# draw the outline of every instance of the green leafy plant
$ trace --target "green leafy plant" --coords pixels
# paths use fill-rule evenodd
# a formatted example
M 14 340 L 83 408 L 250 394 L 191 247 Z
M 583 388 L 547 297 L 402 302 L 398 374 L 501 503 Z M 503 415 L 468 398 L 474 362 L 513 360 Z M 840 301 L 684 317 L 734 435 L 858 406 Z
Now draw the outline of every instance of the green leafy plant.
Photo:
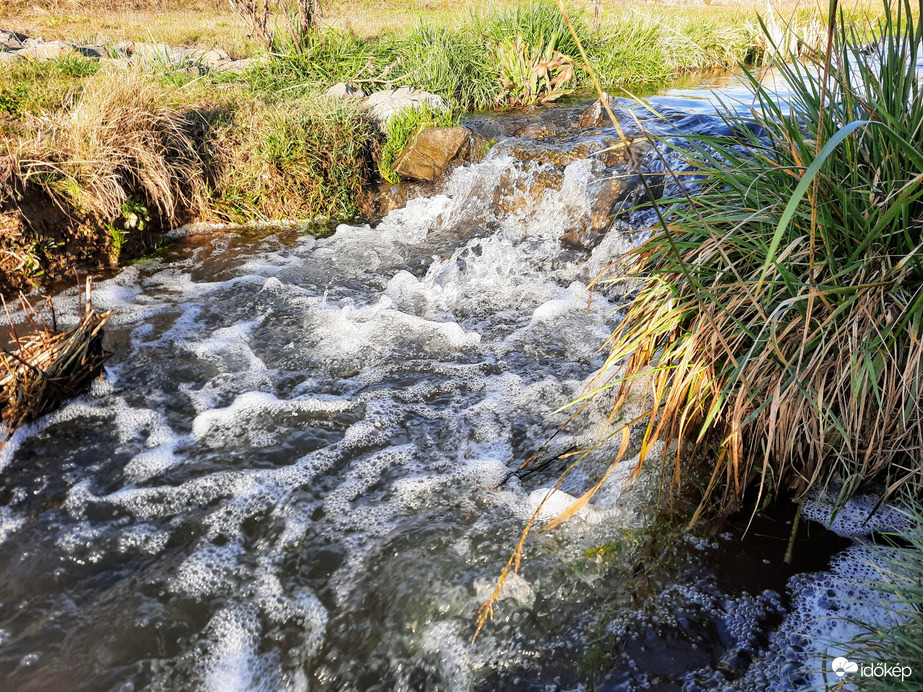
M 574 67 L 573 60 L 556 49 L 558 41 L 557 36 L 550 37 L 547 41 L 540 35 L 538 45 L 533 46 L 518 36 L 513 40 L 505 40 L 494 48 L 499 66 L 499 78 L 502 90 L 497 99 L 497 103 L 512 106 L 520 106 L 551 102 L 571 92 L 566 86 L 574 78 Z
M 139 197 L 130 197 L 121 206 L 121 217 L 113 222 L 107 222 L 105 226 L 109 234 L 110 255 L 114 264 L 119 262 L 124 243 L 133 230 L 143 232 L 150 222 L 150 215 L 144 200 Z
M 382 137 L 378 124 L 367 112 L 354 104 L 333 103 L 317 98 L 289 102 L 283 107 L 256 105 L 254 111 L 216 127 L 209 140 L 209 146 L 216 155 L 213 163 L 215 179 L 211 207 L 219 218 L 235 221 L 259 219 L 308 219 L 324 216 L 341 220 L 358 214 L 362 190 L 374 176 L 376 158 Z

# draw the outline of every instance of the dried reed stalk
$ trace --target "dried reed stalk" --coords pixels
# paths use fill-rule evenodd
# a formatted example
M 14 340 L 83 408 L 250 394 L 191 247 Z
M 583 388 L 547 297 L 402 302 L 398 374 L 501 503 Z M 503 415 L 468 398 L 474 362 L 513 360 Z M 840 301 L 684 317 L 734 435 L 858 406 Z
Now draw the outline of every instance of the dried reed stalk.
M 88 279 L 86 286 L 86 298 L 81 307 L 78 297 L 78 313 L 81 317 L 79 325 L 62 332 L 58 331 L 51 301 L 52 326 L 48 326 L 24 296 L 19 296 L 23 311 L 36 332 L 20 338 L 5 300 L 3 304 L 10 322 L 16 351 L 0 350 L 0 417 L 7 427 L 7 434 L 0 447 L 7 441 L 21 424 L 30 422 L 56 409 L 66 400 L 78 394 L 94 378 L 100 374 L 104 363 L 111 354 L 102 347 L 103 327 L 111 315 L 111 310 L 100 314 L 93 310 L 91 302 L 91 283 Z

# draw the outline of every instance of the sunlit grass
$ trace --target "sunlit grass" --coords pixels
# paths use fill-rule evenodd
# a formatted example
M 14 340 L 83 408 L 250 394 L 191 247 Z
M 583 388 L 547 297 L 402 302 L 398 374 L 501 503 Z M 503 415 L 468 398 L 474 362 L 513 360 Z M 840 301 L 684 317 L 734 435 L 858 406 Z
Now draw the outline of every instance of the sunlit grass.
M 746 487 L 755 482 L 763 493 L 791 493 L 796 497 L 836 476 L 843 481 L 841 500 L 872 479 L 884 480 L 890 489 L 923 475 L 919 460 L 923 444 L 923 202 L 923 94 L 914 69 L 923 52 L 923 29 L 917 21 L 906 22 L 911 6 L 899 4 L 877 29 L 885 40 L 867 49 L 861 32 L 840 21 L 833 30 L 829 65 L 821 45 L 808 63 L 778 63 L 791 92 L 791 114 L 782 109 L 774 94 L 752 77 L 756 106 L 749 115 L 724 115 L 734 138 L 688 141 L 682 153 L 702 178 L 695 195 L 674 199 L 669 223 L 622 263 L 629 281 L 637 282 L 640 292 L 611 340 L 608 364 L 619 367 L 618 377 L 593 384 L 597 388 L 619 387 L 622 401 L 645 381 L 654 404 L 647 423 L 641 458 L 656 440 L 677 445 L 672 476 L 678 484 L 687 475 L 685 453 L 694 447 L 715 465 L 702 505 L 737 506 Z

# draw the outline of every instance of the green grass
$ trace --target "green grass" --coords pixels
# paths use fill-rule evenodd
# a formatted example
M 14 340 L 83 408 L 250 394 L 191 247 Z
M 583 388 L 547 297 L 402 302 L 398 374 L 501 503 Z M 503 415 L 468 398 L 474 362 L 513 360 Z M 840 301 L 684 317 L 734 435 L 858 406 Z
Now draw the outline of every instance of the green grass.
M 279 98 L 287 94 L 306 94 L 345 80 L 371 91 L 405 84 L 435 93 L 472 109 L 499 108 L 529 102 L 519 97 L 522 90 L 503 87 L 500 66 L 511 42 L 519 39 L 541 54 L 551 50 L 573 59 L 578 55 L 576 44 L 554 2 L 545 1 L 518 5 L 489 12 L 472 13 L 450 25 L 437 26 L 420 23 L 406 31 L 366 39 L 345 31 L 324 31 L 312 37 L 301 52 L 290 52 L 259 68 L 250 77 L 251 87 L 262 98 Z M 572 17 L 577 35 L 587 48 L 589 57 L 606 89 L 659 85 L 684 72 L 719 67 L 734 67 L 739 63 L 761 58 L 763 47 L 754 15 L 745 19 L 731 13 L 635 11 L 622 13 L 593 31 L 582 12 Z M 588 73 L 577 65 L 573 79 L 568 81 L 568 88 L 589 88 Z
M 622 262 L 639 293 L 610 341 L 608 364 L 620 374 L 594 383 L 594 391 L 616 387 L 620 394 L 616 408 L 644 385 L 654 396 L 647 414 L 641 462 L 656 440 L 678 445 L 666 472 L 678 484 L 690 474 L 688 455 L 709 461 L 713 472 L 700 507 L 736 507 L 752 482 L 765 494 L 790 493 L 797 497 L 835 477 L 842 481 L 841 501 L 874 478 L 892 489 L 923 476 L 920 454 L 923 443 L 923 127 L 923 92 L 914 68 L 923 51 L 923 27 L 917 18 L 923 6 L 906 3 L 887 8 L 877 32 L 884 40 L 867 50 L 862 32 L 839 20 L 833 29 L 828 78 L 823 55 L 807 61 L 777 64 L 791 91 L 792 114 L 782 110 L 772 93 L 751 76 L 756 105 L 746 117 L 729 111 L 724 117 L 734 137 L 689 141 L 680 150 L 700 180 L 695 196 L 673 198 L 668 224 Z
M 281 218 L 290 219 L 309 219 L 321 216 L 337 219 L 351 218 L 358 214 L 362 189 L 374 177 L 375 163 L 382 136 L 375 121 L 355 105 L 331 103 L 317 97 L 273 106 L 254 104 L 239 108 L 215 128 L 211 134 L 209 147 L 217 153 L 214 161 L 215 177 L 210 205 L 219 218 L 235 221 Z
M 99 61 L 78 57 L 69 57 L 58 60 L 41 62 L 27 60 L 17 61 L 5 69 L 0 80 L 0 118 L 4 115 L 20 118 L 67 107 L 71 104 L 89 78 L 96 74 L 100 69 Z

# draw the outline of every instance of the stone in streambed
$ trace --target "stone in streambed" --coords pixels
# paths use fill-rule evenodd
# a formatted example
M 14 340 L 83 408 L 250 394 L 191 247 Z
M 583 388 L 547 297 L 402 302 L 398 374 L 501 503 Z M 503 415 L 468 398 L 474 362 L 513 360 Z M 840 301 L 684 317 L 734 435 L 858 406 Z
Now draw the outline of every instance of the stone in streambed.
M 602 100 L 598 99 L 579 117 L 578 128 L 605 127 L 611 127 L 612 125 Z M 606 95 L 609 106 L 623 130 L 627 127 L 640 134 L 639 130 L 628 110 L 618 99 Z M 634 136 L 626 130 L 625 134 L 630 137 Z M 625 100 L 626 105 L 632 102 Z
M 402 151 L 393 168 L 402 179 L 421 181 L 433 181 L 442 176 L 451 162 L 457 159 L 465 159 L 470 148 L 470 136 L 468 130 L 462 126 L 451 128 L 426 128 Z
M 588 190 L 592 195 L 593 200 L 588 218 L 582 218 L 577 226 L 567 229 L 560 239 L 563 243 L 580 249 L 591 250 L 599 244 L 609 229 L 613 219 L 629 209 L 642 203 L 647 198 L 639 175 L 629 175 L 601 179 L 590 186 Z M 661 194 L 662 186 L 652 190 L 656 196 Z

